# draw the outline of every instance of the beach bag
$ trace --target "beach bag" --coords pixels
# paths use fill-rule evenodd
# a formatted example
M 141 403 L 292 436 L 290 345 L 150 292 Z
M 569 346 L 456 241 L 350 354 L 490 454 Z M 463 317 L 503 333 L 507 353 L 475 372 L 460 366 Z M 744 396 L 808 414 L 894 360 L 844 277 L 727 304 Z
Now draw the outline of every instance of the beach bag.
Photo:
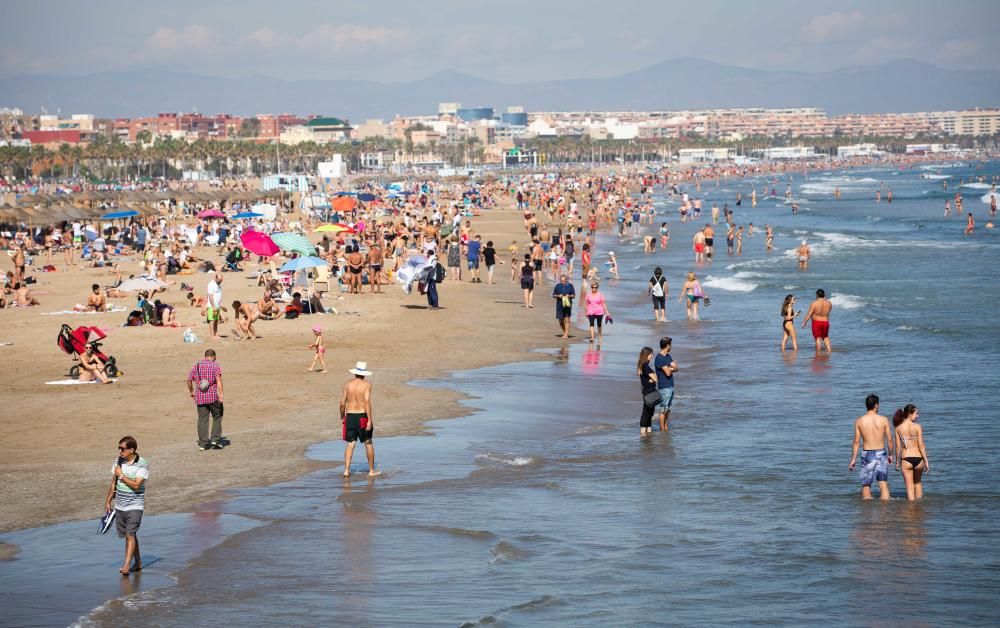
M 692 288 L 692 296 L 699 297 L 699 298 L 704 296 L 703 291 L 699 282 L 695 282 Z
M 658 405 L 662 399 L 658 390 L 644 395 L 643 399 L 644 405 L 652 407 Z
M 655 276 L 652 276 L 650 280 L 653 284 L 651 292 L 652 296 L 659 297 L 663 297 L 664 295 L 663 284 L 665 281 L 661 276 L 658 280 Z
M 435 268 L 435 282 L 440 283 L 444 281 L 446 277 L 446 269 L 440 263 L 436 263 Z
M 134 310 L 130 312 L 127 318 L 126 326 L 142 326 L 144 323 L 142 312 L 138 310 Z

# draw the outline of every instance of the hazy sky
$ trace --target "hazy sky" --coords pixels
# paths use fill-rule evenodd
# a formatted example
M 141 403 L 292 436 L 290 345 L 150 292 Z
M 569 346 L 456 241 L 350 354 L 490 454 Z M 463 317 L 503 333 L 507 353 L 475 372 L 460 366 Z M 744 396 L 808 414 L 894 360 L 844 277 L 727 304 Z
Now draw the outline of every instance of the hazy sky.
M 3 0 L 0 4 L 0 78 L 20 74 L 84 74 L 155 67 L 213 75 L 265 75 L 292 79 L 367 78 L 390 81 L 416 79 L 449 68 L 500 81 L 613 76 L 682 55 L 753 68 L 819 71 L 909 57 L 951 68 L 1000 68 L 1000 0 L 775 1 L 707 0 L 672 2 L 621 0 L 526 1 L 418 0 L 242 0 L 228 1 Z

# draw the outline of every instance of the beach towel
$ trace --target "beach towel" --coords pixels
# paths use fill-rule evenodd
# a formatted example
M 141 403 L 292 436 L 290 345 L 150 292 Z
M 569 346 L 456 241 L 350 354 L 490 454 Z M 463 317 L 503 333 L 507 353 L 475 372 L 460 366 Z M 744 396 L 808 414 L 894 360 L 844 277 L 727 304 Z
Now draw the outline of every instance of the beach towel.
M 44 383 L 47 385 L 75 385 L 92 384 L 96 384 L 100 383 L 99 380 L 83 381 L 76 379 L 66 379 L 62 380 L 48 381 Z M 117 378 L 114 378 L 109 381 L 117 381 Z
M 127 308 L 119 305 L 113 305 L 108 307 L 105 312 L 104 312 L 69 310 L 40 313 L 43 315 L 69 315 L 92 314 L 100 314 L 125 312 Z

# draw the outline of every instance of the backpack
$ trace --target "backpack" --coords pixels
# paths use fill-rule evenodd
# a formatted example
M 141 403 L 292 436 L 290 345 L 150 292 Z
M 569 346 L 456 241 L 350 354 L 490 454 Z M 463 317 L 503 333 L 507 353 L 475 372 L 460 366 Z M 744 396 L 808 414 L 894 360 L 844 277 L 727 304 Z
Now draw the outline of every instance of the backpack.
M 664 295 L 663 284 L 665 281 L 662 276 L 658 279 L 653 275 L 650 280 L 653 284 L 651 290 L 652 296 L 659 297 L 663 297 Z
M 438 262 L 435 266 L 434 273 L 435 271 L 435 282 L 440 283 L 444 281 L 446 277 L 446 269 Z

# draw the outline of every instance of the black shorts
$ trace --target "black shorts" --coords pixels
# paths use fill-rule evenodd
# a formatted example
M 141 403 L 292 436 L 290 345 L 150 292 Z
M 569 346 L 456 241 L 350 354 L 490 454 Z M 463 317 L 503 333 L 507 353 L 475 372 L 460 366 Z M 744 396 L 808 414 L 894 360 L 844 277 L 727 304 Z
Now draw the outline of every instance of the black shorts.
M 588 314 L 587 316 L 589 323 L 590 327 L 592 327 L 596 324 L 599 329 L 602 328 L 603 319 L 603 315 L 596 315 Z
M 370 424 L 365 413 L 347 413 L 343 428 L 343 440 L 347 442 L 361 441 L 363 443 L 367 443 L 371 442 L 373 434 Z M 362 427 L 362 419 L 364 419 L 365 427 Z
M 528 290 L 533 290 L 534 286 L 534 281 L 533 277 L 526 277 L 522 276 L 520 282 L 521 288 Z
M 708 237 L 706 238 L 705 239 L 705 245 L 709 247 L 713 246 L 714 244 L 714 238 Z
M 650 298 L 652 298 L 652 302 L 654 309 L 665 309 L 665 296 L 655 296 L 655 295 Z
M 535 271 L 541 271 L 543 266 L 543 261 L 541 260 L 533 260 L 533 267 Z
M 572 317 L 572 306 L 565 306 L 558 302 L 556 309 L 556 318 L 561 321 L 562 319 Z

